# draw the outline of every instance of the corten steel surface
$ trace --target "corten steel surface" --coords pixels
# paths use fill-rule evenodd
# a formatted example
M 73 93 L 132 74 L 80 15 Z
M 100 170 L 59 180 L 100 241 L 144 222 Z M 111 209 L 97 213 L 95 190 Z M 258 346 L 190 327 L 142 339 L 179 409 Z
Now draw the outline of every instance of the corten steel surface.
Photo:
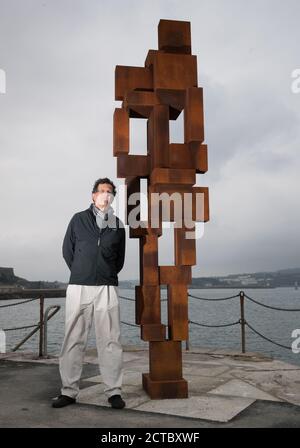
M 191 266 L 196 264 L 195 238 L 186 239 L 186 230 L 194 230 L 185 226 L 174 228 L 174 266 L 158 266 L 158 239 L 162 234 L 162 221 L 174 221 L 177 216 L 171 201 L 170 214 L 167 220 L 163 214 L 165 206 L 160 200 L 150 202 L 151 193 L 177 193 L 182 200 L 185 193 L 191 193 L 192 223 L 209 220 L 208 187 L 193 186 L 196 182 L 196 173 L 205 173 L 207 169 L 207 147 L 204 143 L 203 91 L 197 81 L 197 57 L 191 54 L 191 43 L 190 22 L 167 20 L 160 20 L 158 27 L 158 50 L 149 50 L 143 67 L 115 66 L 115 100 L 122 100 L 122 105 L 114 111 L 113 153 L 117 160 L 117 176 L 125 179 L 127 190 L 127 199 L 126 222 L 129 226 L 130 238 L 139 238 L 140 250 L 140 285 L 135 289 L 136 309 L 136 323 L 141 326 L 141 339 L 149 342 L 149 351 L 150 355 L 149 372 L 142 375 L 143 387 L 152 399 L 159 398 L 188 398 L 188 383 L 182 376 L 182 341 L 188 340 L 188 301 L 187 288 L 191 281 Z M 128 198 L 133 193 L 140 194 L 140 178 L 147 178 L 148 212 L 148 221 L 136 227 L 131 225 L 128 215 L 136 206 L 128 204 Z M 130 118 L 147 120 L 147 155 L 130 155 Z M 170 143 L 169 134 L 169 120 L 176 120 L 182 111 L 184 115 L 184 144 Z M 168 325 L 161 324 L 160 285 L 167 285 Z M 154 227 L 150 218 L 153 207 L 159 207 L 159 225 Z M 196 215 L 196 193 L 200 193 L 203 200 L 201 216 Z

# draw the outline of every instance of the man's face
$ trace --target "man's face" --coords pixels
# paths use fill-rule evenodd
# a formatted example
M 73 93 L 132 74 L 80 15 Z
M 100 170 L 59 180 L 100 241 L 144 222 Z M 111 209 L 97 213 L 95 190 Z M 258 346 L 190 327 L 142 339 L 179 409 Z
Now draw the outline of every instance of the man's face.
M 99 184 L 96 193 L 92 193 L 92 198 L 97 208 L 104 209 L 108 207 L 113 201 L 114 198 L 113 193 L 113 187 L 109 184 L 105 183 L 103 184 Z

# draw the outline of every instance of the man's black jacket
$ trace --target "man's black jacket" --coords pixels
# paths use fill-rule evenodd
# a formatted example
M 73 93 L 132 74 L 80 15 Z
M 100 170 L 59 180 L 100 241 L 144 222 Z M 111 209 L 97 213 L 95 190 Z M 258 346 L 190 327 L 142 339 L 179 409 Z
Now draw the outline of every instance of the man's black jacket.
M 124 224 L 116 215 L 112 214 L 107 226 L 101 229 L 97 225 L 95 216 L 92 209 L 93 205 L 92 203 L 89 208 L 83 211 L 74 214 L 68 226 L 63 242 L 62 250 L 63 256 L 71 272 L 69 282 L 69 284 L 89 285 L 118 285 L 118 273 L 123 268 L 125 253 L 125 231 Z

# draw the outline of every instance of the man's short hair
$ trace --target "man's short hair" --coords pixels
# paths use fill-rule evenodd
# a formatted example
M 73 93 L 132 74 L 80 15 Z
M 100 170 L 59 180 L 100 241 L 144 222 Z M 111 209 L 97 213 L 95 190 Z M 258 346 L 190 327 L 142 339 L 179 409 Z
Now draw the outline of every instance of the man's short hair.
M 99 178 L 99 179 L 95 181 L 93 188 L 92 193 L 96 193 L 98 189 L 99 184 L 106 184 L 106 183 L 111 185 L 113 189 L 112 193 L 113 193 L 114 196 L 116 196 L 116 187 L 112 181 L 108 178 L 107 177 L 105 178 Z

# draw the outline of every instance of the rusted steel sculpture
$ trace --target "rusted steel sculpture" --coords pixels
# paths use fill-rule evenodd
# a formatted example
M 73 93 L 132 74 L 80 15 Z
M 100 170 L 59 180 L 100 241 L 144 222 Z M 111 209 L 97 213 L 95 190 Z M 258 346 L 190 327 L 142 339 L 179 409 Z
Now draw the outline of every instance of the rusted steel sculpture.
M 167 20 L 160 20 L 158 27 L 158 50 L 149 50 L 143 67 L 115 66 L 115 100 L 122 101 L 122 107 L 114 110 L 114 136 L 113 153 L 117 158 L 117 177 L 124 178 L 127 189 L 127 199 L 126 222 L 129 226 L 129 238 L 139 238 L 140 248 L 140 285 L 136 286 L 135 294 L 136 306 L 136 323 L 141 326 L 141 339 L 149 342 L 149 373 L 142 373 L 143 387 L 151 399 L 164 398 L 188 398 L 188 383 L 182 376 L 182 341 L 188 340 L 188 296 L 187 285 L 191 283 L 191 266 L 196 265 L 196 251 L 195 238 L 186 239 L 186 231 L 194 227 L 183 225 L 174 229 L 175 262 L 173 266 L 158 266 L 158 239 L 162 234 L 162 221 L 175 221 L 175 212 L 171 202 L 170 217 L 164 220 L 164 204 L 160 201 L 150 200 L 154 193 L 177 193 L 183 199 L 186 192 L 191 196 L 192 220 L 195 230 L 195 221 L 209 221 L 208 187 L 193 186 L 196 182 L 196 173 L 205 173 L 207 169 L 207 146 L 203 144 L 204 138 L 203 89 L 197 85 L 197 57 L 191 54 L 191 43 L 190 22 Z M 128 199 L 132 193 L 140 194 L 140 178 L 147 178 L 148 217 L 156 206 L 159 213 L 159 225 L 154 228 L 149 220 L 140 222 L 138 227 L 132 226 L 128 217 L 134 206 L 128 203 Z M 147 119 L 147 155 L 130 155 L 129 124 L 131 118 Z M 176 120 L 182 110 L 184 115 L 184 144 L 169 143 L 169 120 Z M 161 320 L 160 285 L 167 285 L 168 326 L 162 325 Z M 197 193 L 203 198 L 201 217 L 196 213 Z

